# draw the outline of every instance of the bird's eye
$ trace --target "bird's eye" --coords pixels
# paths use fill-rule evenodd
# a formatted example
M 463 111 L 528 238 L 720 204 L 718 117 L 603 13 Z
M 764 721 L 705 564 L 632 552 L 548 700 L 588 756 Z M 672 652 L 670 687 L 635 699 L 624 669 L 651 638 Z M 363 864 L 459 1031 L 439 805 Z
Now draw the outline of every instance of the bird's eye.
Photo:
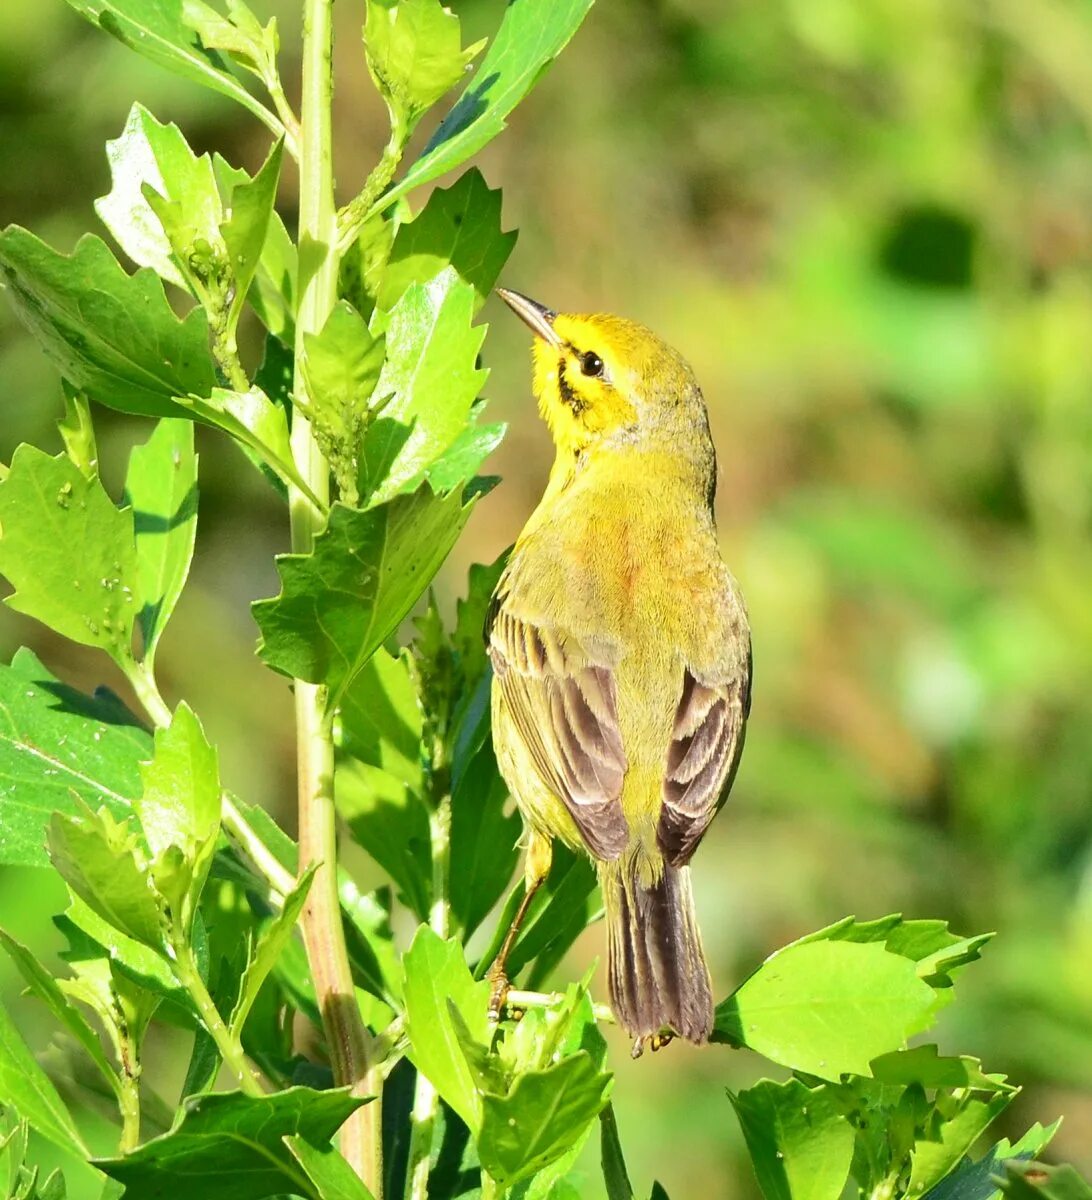
M 581 358 L 581 370 L 584 375 L 594 377 L 601 376 L 604 369 L 604 364 L 602 359 L 593 351 L 588 351 L 583 354 Z

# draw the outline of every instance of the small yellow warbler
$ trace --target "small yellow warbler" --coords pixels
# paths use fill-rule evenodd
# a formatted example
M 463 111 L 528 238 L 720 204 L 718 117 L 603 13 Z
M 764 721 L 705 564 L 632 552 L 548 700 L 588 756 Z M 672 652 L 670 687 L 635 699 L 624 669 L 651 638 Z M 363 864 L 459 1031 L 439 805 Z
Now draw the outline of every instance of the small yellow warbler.
M 534 332 L 534 392 L 557 449 L 545 495 L 519 537 L 494 596 L 486 637 L 493 666 L 492 725 L 498 763 L 527 828 L 526 897 L 492 972 L 494 1013 L 508 989 L 503 966 L 532 895 L 549 871 L 553 837 L 592 856 L 606 911 L 611 1007 L 640 1050 L 648 1039 L 655 1048 L 675 1033 L 700 1044 L 709 1038 L 713 1021 L 712 991 L 693 905 L 689 861 L 731 787 L 742 749 L 750 696 L 750 635 L 742 595 L 719 553 L 712 509 L 716 468 L 705 403 L 687 362 L 646 328 L 615 316 L 558 314 L 511 290 L 498 292 Z

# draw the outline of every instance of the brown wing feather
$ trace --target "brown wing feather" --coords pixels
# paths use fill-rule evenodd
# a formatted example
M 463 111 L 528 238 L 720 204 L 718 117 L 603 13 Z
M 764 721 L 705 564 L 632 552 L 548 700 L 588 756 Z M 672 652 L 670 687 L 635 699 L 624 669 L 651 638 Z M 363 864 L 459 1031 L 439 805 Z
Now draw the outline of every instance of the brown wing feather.
M 609 665 L 594 661 L 583 647 L 553 630 L 537 627 L 514 616 L 501 604 L 496 605 L 488 631 L 490 659 L 507 708 L 540 776 L 565 805 L 592 854 L 601 859 L 618 858 L 628 842 L 629 832 L 620 800 L 627 765 L 618 724 L 615 680 Z
M 691 858 L 715 814 L 730 790 L 743 748 L 746 719 L 749 711 L 751 662 L 748 654 L 744 672 L 737 678 L 716 685 L 700 682 L 688 668 L 684 673 L 683 688 L 676 711 L 663 784 L 663 804 L 657 828 L 657 840 L 667 861 L 674 866 L 684 866 Z

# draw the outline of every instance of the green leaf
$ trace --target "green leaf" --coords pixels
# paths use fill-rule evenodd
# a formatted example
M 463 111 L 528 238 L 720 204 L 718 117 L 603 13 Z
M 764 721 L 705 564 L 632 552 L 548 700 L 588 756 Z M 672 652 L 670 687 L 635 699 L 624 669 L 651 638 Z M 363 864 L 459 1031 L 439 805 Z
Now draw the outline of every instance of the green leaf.
M 29 950 L 5 931 L 0 929 L 0 942 L 30 989 L 49 1009 L 55 1020 L 73 1036 L 107 1081 L 115 1080 L 116 1073 L 104 1054 L 100 1041 L 82 1014 L 71 1002 L 58 983 Z
M 461 176 L 450 188 L 434 190 L 423 209 L 415 216 L 398 227 L 388 262 L 379 286 L 377 304 L 381 309 L 391 310 L 412 284 L 427 284 L 449 268 L 475 290 L 475 312 L 489 295 L 516 242 L 517 231 L 503 232 L 501 226 L 501 190 L 489 188 L 476 167 Z
M 1002 1194 L 1015 1200 L 1092 1200 L 1092 1188 L 1073 1167 L 1068 1165 L 1052 1166 L 1037 1163 L 1009 1165 L 1006 1176 L 1001 1185 Z
M 285 1144 L 313 1185 L 320 1200 L 374 1200 L 372 1194 L 333 1145 L 316 1145 L 296 1135 L 285 1138 Z
M 507 426 L 501 422 L 484 426 L 468 425 L 456 438 L 446 450 L 424 470 L 423 476 L 436 491 L 443 492 L 472 482 L 486 485 L 484 490 L 489 490 L 494 480 L 475 480 L 474 476 L 484 460 L 497 448 L 505 435 Z M 406 489 L 416 486 L 416 480 L 411 480 Z
M 349 1095 L 346 1089 L 319 1092 L 306 1087 L 294 1087 L 269 1096 L 253 1097 L 238 1093 L 213 1093 L 191 1097 L 184 1102 L 182 1119 L 171 1132 L 151 1140 L 124 1157 L 94 1160 L 94 1166 L 126 1187 L 128 1196 L 161 1196 L 190 1190 L 204 1200 L 254 1200 L 276 1194 L 290 1193 L 317 1200 L 320 1194 L 283 1141 L 295 1135 L 314 1145 L 323 1145 L 364 1101 Z
M 186 276 L 161 222 L 144 195 L 146 185 L 164 199 L 184 207 L 192 238 L 201 237 L 210 244 L 218 241 L 223 208 L 208 154 L 195 156 L 176 124 L 161 124 L 139 103 L 133 105 L 121 136 L 105 144 L 113 182 L 110 193 L 95 202 L 95 210 L 123 250 L 139 267 L 148 267 L 177 286 L 187 288 Z
M 913 962 L 878 945 L 837 941 L 797 943 L 774 954 L 730 997 L 717 1008 L 712 1041 L 727 1041 L 748 1047 L 785 1066 L 836 1082 L 843 1072 L 869 1076 L 871 1059 L 902 1047 L 911 1035 L 929 1026 L 937 1004 L 933 989 L 919 978 Z
M 207 51 L 200 46 L 194 31 L 184 20 L 182 0 L 93 0 L 68 0 L 70 7 L 133 50 L 171 72 L 234 99 L 277 134 L 283 132 L 280 122 L 231 75 L 219 55 Z
M 375 393 L 380 397 L 392 396 L 367 430 L 361 465 L 360 493 L 373 505 L 392 496 L 420 475 L 450 447 L 468 423 L 473 405 L 487 375 L 475 366 L 486 328 L 471 326 L 475 299 L 474 289 L 450 273 L 428 285 L 412 284 L 387 316 L 380 309 L 373 319 L 373 330 L 386 332 L 386 358 Z
M 136 838 L 127 824 L 116 822 L 104 807 L 95 813 L 84 805 L 73 817 L 54 814 L 48 830 L 50 857 L 55 868 L 72 890 L 103 919 L 125 934 L 151 948 L 164 944 L 164 932 L 159 903 L 149 884 L 147 869 Z
M 527 94 L 576 31 L 591 6 L 592 0 L 522 0 L 508 5 L 498 33 L 461 98 L 436 131 L 420 156 L 401 181 L 378 201 L 375 208 L 381 210 L 417 186 L 440 176 L 471 157 L 504 128 L 505 118 Z
M 252 286 L 246 297 L 267 329 L 286 346 L 293 344 L 298 268 L 296 247 L 276 209 L 270 209 L 265 237 Z M 268 177 L 261 185 L 244 171 L 234 167 L 217 154 L 213 158 L 214 171 L 222 194 L 231 197 L 228 207 L 233 207 L 235 194 L 243 188 L 243 198 L 248 207 L 271 186 Z M 270 171 L 276 147 L 261 172 Z M 276 196 L 270 195 L 269 204 L 273 204 Z M 279 169 L 279 156 L 275 161 Z
M 304 334 L 305 350 L 303 371 L 307 387 L 307 403 L 297 396 L 296 402 L 312 423 L 320 447 L 329 461 L 343 498 L 349 503 L 356 503 L 360 452 L 366 428 L 374 415 L 369 405 L 384 362 L 385 338 L 373 336 L 359 313 L 344 299 L 334 306 L 320 334 Z
M 426 486 L 411 494 L 396 497 L 388 503 L 363 511 L 335 503 L 326 529 L 316 540 L 311 555 L 281 555 L 277 561 L 283 589 L 278 597 L 257 602 L 252 610 L 263 635 L 258 653 L 269 666 L 290 676 L 328 685 L 330 708 L 336 707 L 358 673 L 414 605 L 456 540 L 471 510 L 457 491 L 440 498 Z
M 766 1080 L 736 1095 L 729 1094 L 741 1125 L 758 1182 L 766 1200 L 839 1200 L 848 1177 L 853 1153 L 854 1129 L 835 1105 L 826 1086 L 809 1088 L 796 1079 L 780 1084 Z
M 46 828 L 52 813 L 75 814 L 78 800 L 91 805 L 107 804 L 118 816 L 127 811 L 140 789 L 139 762 L 147 756 L 152 740 L 112 694 L 101 691 L 92 699 L 59 682 L 28 650 L 19 650 L 10 666 L 0 666 L 0 837 L 0 863 L 39 866 L 48 865 L 45 847 Z
M 419 792 L 423 786 L 422 739 L 422 714 L 406 651 L 396 658 L 381 647 L 368 661 L 345 692 L 341 703 L 338 736 L 339 749 L 363 763 L 372 765 Z
M 459 18 L 436 0 L 367 0 L 364 36 L 367 62 L 373 80 L 389 109 L 392 127 L 398 139 L 404 143 L 424 113 L 461 80 L 469 64 L 485 45 L 483 40 L 463 50 Z
M 248 1016 L 266 979 L 275 966 L 280 955 L 294 932 L 305 903 L 318 864 L 312 864 L 284 901 L 281 910 L 264 928 L 255 946 L 240 983 L 237 1002 L 230 1018 L 229 1027 L 233 1037 L 240 1037 Z
M 71 256 L 60 255 L 27 231 L 12 225 L 0 235 L 0 268 L 17 312 L 62 375 L 97 402 L 121 411 L 146 416 L 184 416 L 171 398 L 178 395 L 208 396 L 216 382 L 210 357 L 208 326 L 204 312 L 197 307 L 180 322 L 166 300 L 160 280 L 148 269 L 127 276 L 101 239 L 88 235 L 82 238 Z
M 613 1080 L 609 1073 L 602 1072 L 586 1051 L 581 1051 L 545 1069 L 520 1075 L 507 1096 L 484 1095 L 483 1115 L 478 1147 L 482 1165 L 499 1184 L 509 1186 L 536 1173 L 563 1155 L 584 1132 L 607 1103 Z
M 153 661 L 160 636 L 175 607 L 187 578 L 195 544 L 197 511 L 197 467 L 192 422 L 166 418 L 158 423 L 149 440 L 131 451 L 125 485 L 125 502 L 132 510 L 132 520 L 135 531 L 139 588 L 143 604 L 138 616 L 144 644 L 143 655 L 145 662 Z
M 5 1007 L 0 1004 L 0 1107 L 10 1107 L 30 1124 L 32 1128 L 64 1150 L 80 1159 L 87 1158 L 88 1152 L 69 1112 L 48 1077 L 37 1062 L 8 1015 Z
M 1003 1174 L 1007 1165 L 1036 1157 L 1049 1143 L 1060 1125 L 1060 1121 L 1046 1128 L 1036 1123 L 1015 1146 L 1004 1138 L 976 1163 L 965 1158 L 961 1165 L 926 1194 L 922 1200 L 1000 1200 L 1001 1192 L 998 1187 L 997 1177 Z
M 403 987 L 410 1059 L 472 1130 L 480 1129 L 482 1118 L 482 1099 L 468 1053 L 485 1053 L 489 1041 L 488 1010 L 490 984 L 472 980 L 459 943 L 453 939 L 444 941 L 427 926 L 421 926 L 403 960 L 405 974 Z M 472 1043 L 464 1045 L 448 1005 L 455 1009 Z
M 941 1057 L 936 1045 L 928 1044 L 883 1055 L 871 1062 L 871 1075 L 880 1083 L 908 1086 L 915 1083 L 926 1089 L 945 1088 L 966 1088 L 994 1093 L 1016 1090 L 1004 1082 L 1004 1076 L 984 1074 L 979 1061 L 969 1056 Z
M 587 856 L 569 851 L 555 843 L 553 867 L 547 881 L 542 886 L 522 927 L 519 938 L 507 960 L 511 979 L 528 963 L 544 955 L 549 955 L 556 962 L 600 911 L 595 872 Z
M 509 790 L 498 772 L 492 746 L 484 746 L 461 778 L 452 796 L 449 876 L 452 917 L 467 940 L 487 916 L 510 883 L 519 859 L 518 844 L 523 826 L 517 811 L 506 811 Z
M 210 746 L 193 711 L 182 701 L 174 713 L 170 726 L 156 730 L 152 760 L 142 766 L 143 793 L 135 805 L 153 860 L 153 873 L 158 888 L 167 896 L 161 878 L 165 863 L 176 893 L 169 896 L 175 920 L 187 936 L 195 908 L 210 867 L 220 829 L 221 794 L 217 751 Z
M 296 468 L 291 451 L 290 438 L 285 410 L 273 401 L 256 385 L 244 393 L 215 387 L 206 398 L 193 395 L 176 397 L 177 405 L 197 418 L 226 432 L 274 471 L 284 482 L 293 484 L 310 495 L 310 490 Z
M 233 295 L 227 315 L 227 327 L 234 331 L 259 265 L 262 260 L 270 229 L 282 162 L 284 144 L 282 139 L 276 142 L 262 166 L 252 179 L 245 178 L 232 189 L 228 202 L 229 217 L 219 228 L 228 252 L 230 269 L 234 280 Z
M 335 777 L 335 794 L 338 813 L 348 824 L 353 837 L 392 879 L 399 889 L 399 899 L 422 920 L 427 919 L 431 897 L 430 837 L 427 811 L 419 794 L 398 779 L 366 763 L 348 760 L 338 766 Z
M 950 1104 L 939 1101 L 925 1129 L 925 1136 L 916 1140 L 912 1153 L 908 1194 L 919 1195 L 935 1185 L 959 1165 L 964 1156 L 998 1115 L 1006 1109 L 1016 1096 L 1017 1088 L 982 1098 L 971 1093 Z
M 608 1200 L 634 1200 L 634 1194 L 627 1170 L 618 1131 L 617 1121 L 612 1105 L 608 1104 L 600 1114 L 601 1140 L 601 1166 Z
M 89 479 L 64 455 L 52 457 L 25 443 L 17 448 L 8 475 L 0 484 L 0 570 L 17 591 L 5 601 L 11 608 L 36 618 L 71 640 L 100 648 L 122 665 L 132 662 L 132 634 L 141 599 L 132 512 L 117 508 L 96 478 Z

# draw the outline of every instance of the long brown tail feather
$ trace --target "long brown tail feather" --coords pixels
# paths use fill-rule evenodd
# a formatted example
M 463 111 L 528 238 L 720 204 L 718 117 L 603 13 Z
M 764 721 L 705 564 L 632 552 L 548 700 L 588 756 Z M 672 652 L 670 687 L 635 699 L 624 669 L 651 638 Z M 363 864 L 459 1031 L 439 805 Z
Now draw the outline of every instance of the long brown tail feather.
M 695 1043 L 707 1042 L 713 1023 L 713 1005 L 710 978 L 702 948 L 693 902 L 689 867 L 676 868 L 665 864 L 661 877 L 652 884 L 642 882 L 633 867 L 611 865 L 600 872 L 608 927 L 609 983 L 612 1005 L 617 1019 L 633 1037 L 653 1036 L 666 1028 Z

